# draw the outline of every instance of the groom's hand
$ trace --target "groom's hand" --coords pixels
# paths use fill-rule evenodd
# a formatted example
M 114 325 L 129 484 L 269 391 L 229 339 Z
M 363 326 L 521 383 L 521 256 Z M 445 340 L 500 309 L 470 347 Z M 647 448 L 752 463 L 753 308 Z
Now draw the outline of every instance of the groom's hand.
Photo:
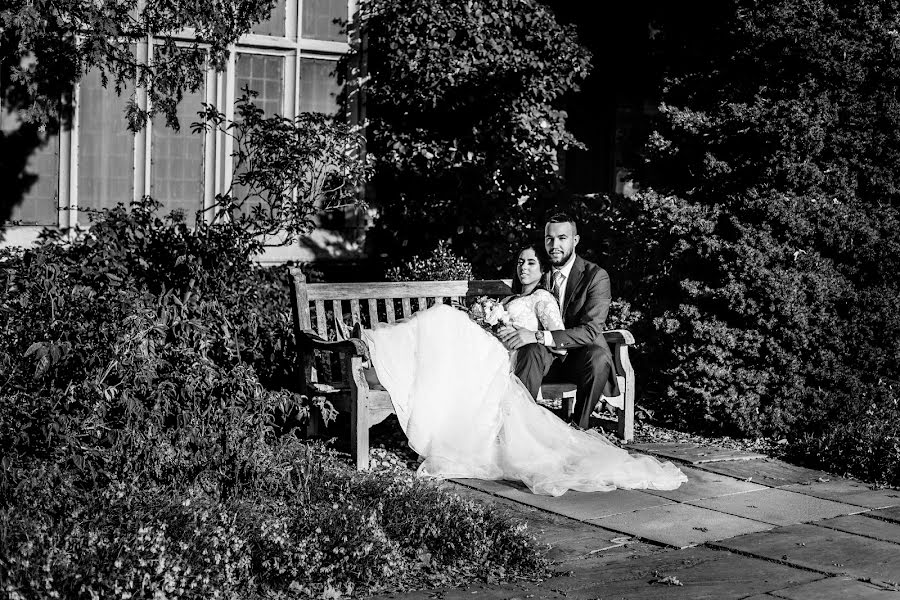
M 524 328 L 507 327 L 503 327 L 498 330 L 498 336 L 501 341 L 508 350 L 514 350 L 537 341 L 535 336 L 535 332 Z

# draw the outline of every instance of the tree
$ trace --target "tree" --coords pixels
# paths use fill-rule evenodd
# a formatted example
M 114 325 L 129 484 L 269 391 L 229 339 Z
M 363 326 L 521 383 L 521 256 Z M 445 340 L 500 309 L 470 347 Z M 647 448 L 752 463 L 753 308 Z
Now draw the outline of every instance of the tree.
M 900 40 L 896 27 L 900 3 L 841 3 L 822 0 L 735 1 L 716 4 L 702 24 L 673 5 L 658 19 L 657 54 L 663 78 L 660 115 L 647 146 L 646 162 L 636 173 L 641 184 L 654 190 L 615 204 L 627 223 L 614 235 L 630 249 L 615 258 L 630 290 L 628 299 L 645 314 L 647 397 L 671 420 L 693 428 L 723 429 L 742 434 L 771 433 L 799 440 L 805 435 L 822 437 L 848 419 L 896 421 L 900 373 L 900 326 L 895 307 L 900 291 L 900 176 L 896 168 L 900 152 L 900 107 L 898 103 Z M 873 443 L 856 439 L 850 454 Z
M 803 194 L 814 193 L 876 205 L 900 205 L 900 103 L 900 31 L 897 26 L 900 2 L 843 3 L 824 0 L 781 0 L 774 2 L 742 0 L 717 4 L 709 19 L 693 24 L 673 7 L 663 17 L 657 48 L 666 69 L 661 121 L 650 145 L 650 162 L 638 175 L 644 184 L 683 195 L 709 197 L 762 185 Z
M 230 222 L 264 245 L 282 245 L 292 242 L 296 235 L 308 232 L 314 225 L 312 218 L 317 212 L 362 202 L 362 189 L 371 169 L 369 160 L 364 153 L 365 141 L 362 135 L 350 125 L 317 113 L 302 113 L 293 119 L 277 116 L 265 117 L 263 110 L 252 102 L 257 93 L 245 88 L 242 96 L 236 103 L 234 120 L 228 120 L 225 114 L 212 106 L 204 104 L 201 121 L 191 125 L 194 132 L 217 130 L 234 139 L 234 175 L 230 189 L 216 195 L 214 205 L 208 209 L 212 223 Z
M 231 45 L 254 24 L 266 18 L 275 0 L 237 0 L 227 5 L 211 0 L 182 3 L 165 0 L 59 0 L 7 0 L 0 12 L 0 98 L 7 116 L 0 134 L 0 183 L 5 191 L 0 202 L 0 224 L 5 222 L 34 179 L 24 170 L 28 156 L 47 139 L 48 135 L 71 124 L 73 86 L 88 70 L 99 70 L 104 85 L 111 85 L 120 95 L 130 89 L 127 115 L 131 129 L 139 130 L 154 113 L 164 114 L 168 126 L 177 128 L 176 107 L 185 90 L 195 91 L 201 84 L 206 65 L 223 69 Z M 152 35 L 156 43 L 152 62 L 134 52 L 135 45 L 146 40 Z M 150 111 L 140 108 L 134 98 L 139 88 L 146 89 L 150 102 Z M 187 27 L 195 36 L 190 44 L 176 44 L 174 35 Z
M 452 239 L 455 250 L 489 274 L 510 260 L 514 243 L 533 231 L 535 218 L 548 189 L 558 185 L 557 152 L 579 144 L 565 126 L 566 113 L 558 108 L 565 95 L 574 92 L 588 73 L 590 56 L 578 43 L 573 28 L 559 25 L 548 8 L 533 0 L 475 0 L 463 2 L 368 0 L 360 4 L 361 42 L 348 59 L 355 65 L 363 52 L 367 68 L 364 88 L 368 150 L 375 158 L 373 203 L 380 212 L 375 233 L 377 248 L 395 258 L 429 252 L 440 239 Z

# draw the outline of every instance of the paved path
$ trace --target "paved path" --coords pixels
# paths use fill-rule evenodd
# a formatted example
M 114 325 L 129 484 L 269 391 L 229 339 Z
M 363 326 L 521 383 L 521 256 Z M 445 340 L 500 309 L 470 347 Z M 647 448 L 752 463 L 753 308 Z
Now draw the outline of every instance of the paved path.
M 690 480 L 676 491 L 616 491 L 605 493 L 569 492 L 558 498 L 532 495 L 521 483 L 462 480 L 446 484 L 460 494 L 475 497 L 528 522 L 531 531 L 545 544 L 559 574 L 539 584 L 486 585 L 394 595 L 385 598 L 488 598 L 493 599 L 562 598 L 650 600 L 675 599 L 900 600 L 900 490 L 871 489 L 864 484 L 741 451 L 676 443 L 631 445 L 628 449 L 678 461 Z

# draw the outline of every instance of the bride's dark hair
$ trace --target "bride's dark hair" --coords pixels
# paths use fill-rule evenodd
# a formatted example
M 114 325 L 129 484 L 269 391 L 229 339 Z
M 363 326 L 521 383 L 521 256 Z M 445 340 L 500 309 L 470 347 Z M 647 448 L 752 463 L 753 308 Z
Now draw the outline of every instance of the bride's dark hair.
M 514 262 L 514 270 L 511 287 L 514 294 L 518 294 L 522 292 L 522 285 L 518 276 L 517 265 L 518 257 L 526 250 L 530 249 L 534 251 L 538 261 L 542 275 L 547 273 L 550 268 L 550 262 L 543 247 L 533 243 L 529 243 L 516 250 Z M 537 287 L 543 287 L 543 276 Z

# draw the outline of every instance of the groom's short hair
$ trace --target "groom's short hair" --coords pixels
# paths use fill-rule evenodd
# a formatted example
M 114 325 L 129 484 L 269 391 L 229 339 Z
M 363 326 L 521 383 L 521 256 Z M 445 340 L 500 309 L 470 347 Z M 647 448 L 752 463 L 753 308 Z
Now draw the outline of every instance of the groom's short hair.
M 563 212 L 557 212 L 547 217 L 546 223 L 571 223 L 573 228 L 573 234 L 577 234 L 578 227 L 575 219 L 570 214 Z

